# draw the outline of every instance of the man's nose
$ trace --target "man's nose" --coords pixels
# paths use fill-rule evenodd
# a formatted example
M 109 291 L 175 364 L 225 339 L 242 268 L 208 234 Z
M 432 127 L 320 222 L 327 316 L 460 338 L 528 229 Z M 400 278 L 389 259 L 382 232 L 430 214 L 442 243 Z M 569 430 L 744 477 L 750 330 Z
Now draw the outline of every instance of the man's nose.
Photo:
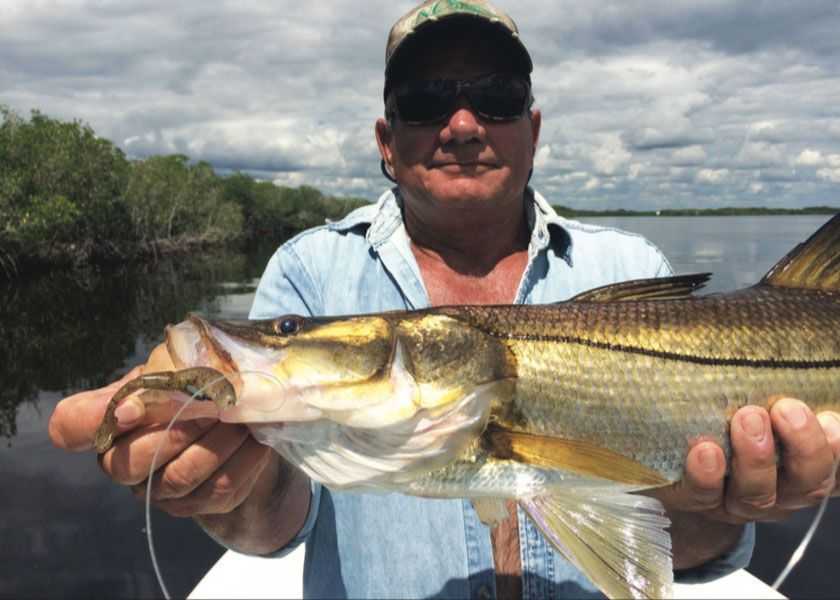
M 450 115 L 443 133 L 443 142 L 466 143 L 470 141 L 479 140 L 483 139 L 484 131 L 484 127 L 477 114 L 468 101 L 464 96 L 460 96 L 457 100 L 456 106 L 454 112 Z

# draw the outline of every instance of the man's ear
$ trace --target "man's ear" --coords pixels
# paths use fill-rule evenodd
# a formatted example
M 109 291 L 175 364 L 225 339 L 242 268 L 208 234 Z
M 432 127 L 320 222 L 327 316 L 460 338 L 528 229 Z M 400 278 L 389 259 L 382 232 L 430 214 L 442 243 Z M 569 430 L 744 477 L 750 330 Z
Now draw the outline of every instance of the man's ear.
M 378 147 L 380 152 L 381 158 L 385 161 L 386 165 L 393 165 L 393 152 L 392 148 L 393 140 L 393 131 L 389 123 L 384 118 L 380 118 L 376 121 L 375 128 L 375 134 Z
M 535 156 L 538 145 L 539 138 L 541 126 L 541 112 L 537 109 L 533 109 L 531 113 L 530 119 L 532 128 L 532 144 L 533 152 L 532 157 Z

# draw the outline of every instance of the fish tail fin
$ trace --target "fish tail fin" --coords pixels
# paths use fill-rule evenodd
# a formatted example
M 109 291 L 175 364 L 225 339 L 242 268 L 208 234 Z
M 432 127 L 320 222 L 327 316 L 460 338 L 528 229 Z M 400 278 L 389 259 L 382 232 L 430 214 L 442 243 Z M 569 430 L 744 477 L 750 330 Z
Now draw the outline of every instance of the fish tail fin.
M 551 544 L 581 571 L 610 598 L 672 598 L 673 577 L 670 536 L 666 530 L 670 523 L 661 504 L 656 499 L 615 490 L 607 491 L 603 489 L 588 494 L 579 490 L 520 500 L 520 504 Z
M 758 284 L 780 287 L 835 291 L 840 291 L 840 214 L 837 214 L 804 242 L 798 245 L 775 265 Z

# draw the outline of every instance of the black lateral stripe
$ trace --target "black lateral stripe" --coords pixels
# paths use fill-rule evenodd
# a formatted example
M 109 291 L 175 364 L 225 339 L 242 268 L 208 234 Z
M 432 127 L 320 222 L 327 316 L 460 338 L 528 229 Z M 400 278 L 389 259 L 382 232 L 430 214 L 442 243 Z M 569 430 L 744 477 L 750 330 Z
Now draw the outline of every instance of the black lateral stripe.
M 786 360 L 710 357 L 659 351 L 640 347 L 600 342 L 572 336 L 560 336 L 500 333 L 495 331 L 490 333 L 496 337 L 510 340 L 523 341 L 551 342 L 575 344 L 605 350 L 649 356 L 662 359 L 714 366 L 732 366 L 760 368 L 821 369 L 840 368 L 840 358 L 836 359 L 819 361 L 811 360 Z

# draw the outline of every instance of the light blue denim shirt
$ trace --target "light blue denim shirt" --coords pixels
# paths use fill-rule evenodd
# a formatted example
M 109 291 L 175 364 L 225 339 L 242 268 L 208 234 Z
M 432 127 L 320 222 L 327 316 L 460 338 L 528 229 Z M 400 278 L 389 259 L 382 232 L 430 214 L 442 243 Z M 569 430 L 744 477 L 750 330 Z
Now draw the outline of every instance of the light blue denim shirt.
M 309 514 L 301 533 L 276 556 L 281 556 L 305 540 L 304 596 L 310 598 L 436 597 L 469 598 L 496 598 L 490 530 L 480 522 L 469 500 L 426 499 L 398 494 L 367 494 L 330 491 L 313 482 Z M 396 189 L 385 193 L 375 205 L 362 207 L 340 221 L 303 232 L 279 248 L 270 261 L 261 280 L 251 312 L 251 318 L 270 318 L 289 313 L 305 315 L 342 315 L 428 307 L 429 300 L 404 227 L 399 194 Z M 641 236 L 609 228 L 598 227 L 560 218 L 539 194 L 529 189 L 526 195 L 528 222 L 531 229 L 528 264 L 516 294 L 516 303 L 539 304 L 565 300 L 585 290 L 623 280 L 671 275 L 672 269 L 660 251 Z M 585 577 L 552 548 L 519 508 L 520 551 L 524 598 L 570 598 L 603 597 Z M 730 554 L 691 572 L 677 573 L 680 581 L 711 579 L 747 565 L 754 545 L 754 529 L 748 526 L 739 545 Z

